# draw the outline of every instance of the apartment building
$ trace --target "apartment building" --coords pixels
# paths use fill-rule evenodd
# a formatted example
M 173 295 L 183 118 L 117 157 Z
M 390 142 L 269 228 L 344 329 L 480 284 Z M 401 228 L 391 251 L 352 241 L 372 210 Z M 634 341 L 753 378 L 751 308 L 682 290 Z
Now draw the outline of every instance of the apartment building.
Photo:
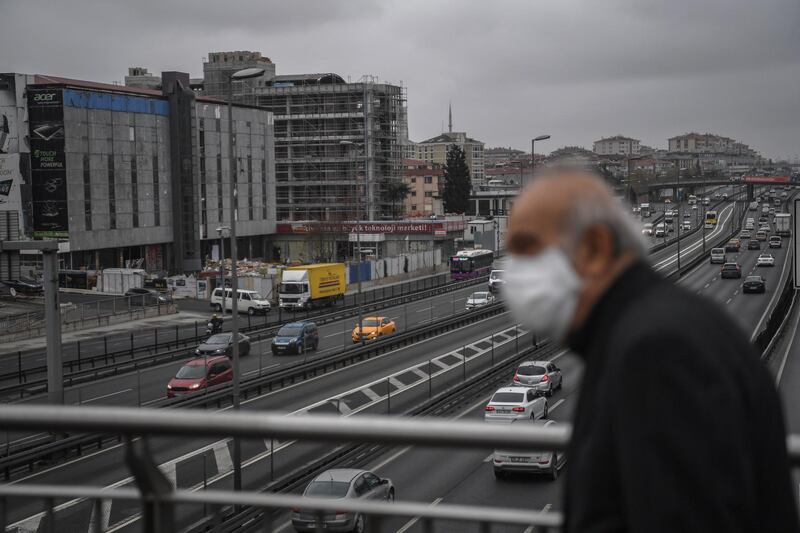
M 444 186 L 443 168 L 437 164 L 415 159 L 407 159 L 403 161 L 404 171 L 404 181 L 410 187 L 411 191 L 405 200 L 405 213 L 409 218 L 439 216 L 444 215 L 443 203 L 441 197 L 441 192 Z
M 450 131 L 418 143 L 417 148 L 417 159 L 444 166 L 447 159 L 447 153 L 451 146 L 456 145 L 464 151 L 466 162 L 470 170 L 470 176 L 474 188 L 485 184 L 484 151 L 484 143 L 471 138 L 464 132 L 454 132 Z
M 593 152 L 598 155 L 637 155 L 640 151 L 640 140 L 618 135 L 614 136 L 601 139 L 593 142 Z

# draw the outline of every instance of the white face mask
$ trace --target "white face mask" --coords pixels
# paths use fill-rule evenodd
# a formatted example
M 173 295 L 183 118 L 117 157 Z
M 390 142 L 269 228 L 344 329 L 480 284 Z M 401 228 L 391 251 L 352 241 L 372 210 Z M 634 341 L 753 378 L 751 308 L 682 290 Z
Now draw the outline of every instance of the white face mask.
M 534 256 L 512 255 L 506 270 L 506 282 L 502 292 L 516 321 L 532 331 L 540 339 L 547 338 L 557 341 L 563 341 L 568 331 L 575 312 L 581 281 L 565 253 L 558 246 L 552 246 Z

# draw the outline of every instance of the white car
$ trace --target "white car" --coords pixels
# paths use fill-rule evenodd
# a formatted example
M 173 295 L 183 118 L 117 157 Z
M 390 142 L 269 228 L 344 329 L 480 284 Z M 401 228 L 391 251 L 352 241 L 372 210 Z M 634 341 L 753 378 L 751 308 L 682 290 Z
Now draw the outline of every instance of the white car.
M 502 421 L 507 421 L 515 419 L 534 419 L 547 418 L 548 412 L 548 403 L 546 398 L 533 388 L 520 386 L 504 387 L 496 391 L 485 408 L 485 420 L 489 422 Z
M 566 452 L 559 452 L 525 449 L 517 449 L 513 450 L 505 449 L 494 450 L 493 459 L 494 474 L 497 478 L 501 478 L 510 473 L 546 474 L 551 480 L 556 480 L 560 469 L 564 467 L 566 460 Z M 557 424 L 552 420 L 539 420 L 531 421 L 513 420 L 509 422 L 515 425 L 532 424 L 537 427 L 552 427 Z
M 643 225 L 642 233 L 643 235 L 648 236 L 652 236 L 653 234 L 653 224 L 651 223 L 647 223 Z
M 775 266 L 775 261 L 774 257 L 770 254 L 766 253 L 759 254 L 757 261 L 757 266 L 761 267 L 762 266 Z
M 494 302 L 494 297 L 491 292 L 473 292 L 468 298 L 466 302 L 466 309 L 469 310 L 485 306 L 490 304 Z
M 693 204 L 692 207 L 693 210 L 697 210 L 698 208 L 697 204 Z
M 684 230 L 691 230 L 691 222 L 688 220 L 683 221 L 682 229 Z

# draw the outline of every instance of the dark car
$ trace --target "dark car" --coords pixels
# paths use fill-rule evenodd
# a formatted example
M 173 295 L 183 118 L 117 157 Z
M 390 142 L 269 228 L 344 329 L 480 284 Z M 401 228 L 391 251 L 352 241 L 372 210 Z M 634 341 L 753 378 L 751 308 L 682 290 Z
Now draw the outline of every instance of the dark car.
M 214 356 L 221 355 L 232 356 L 232 333 L 227 332 L 213 335 L 210 337 L 195 350 L 195 354 L 199 356 Z M 251 346 L 249 337 L 239 333 L 239 354 L 244 357 L 250 353 Z
M 739 239 L 731 239 L 725 244 L 725 248 L 724 246 L 726 252 L 737 252 L 740 250 L 741 242 Z
M 123 295 L 128 298 L 130 306 L 152 306 L 162 304 L 166 304 L 172 302 L 171 296 L 153 289 L 143 288 L 129 288 Z
M 6 280 L 2 281 L 9 289 L 13 289 L 17 294 L 32 295 L 37 295 L 43 293 L 43 285 L 37 281 L 26 278 Z
M 761 249 L 759 240 L 749 240 L 748 242 L 747 249 L 750 250 L 759 250 Z
M 721 269 L 721 278 L 741 278 L 741 269 L 738 263 L 730 262 L 724 264 Z
M 312 322 L 294 322 L 283 325 L 273 339 L 271 345 L 272 354 L 276 355 L 292 353 L 299 354 L 306 351 L 317 350 L 319 342 L 319 334 L 316 324 Z
M 232 369 L 231 362 L 228 358 L 224 357 L 207 357 L 190 360 L 179 369 L 175 376 L 167 385 L 167 397 L 172 398 L 178 395 L 190 393 L 232 380 Z
M 761 276 L 747 276 L 743 284 L 743 293 L 766 293 L 766 280 Z

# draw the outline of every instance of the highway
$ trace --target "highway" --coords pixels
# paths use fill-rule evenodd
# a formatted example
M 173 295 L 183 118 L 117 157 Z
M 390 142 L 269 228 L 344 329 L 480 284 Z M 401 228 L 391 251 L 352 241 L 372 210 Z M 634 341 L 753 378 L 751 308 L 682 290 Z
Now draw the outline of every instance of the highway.
M 495 357 L 513 354 L 517 344 L 528 347 L 531 337 L 517 329 L 516 335 L 507 315 L 503 314 L 346 368 L 245 402 L 244 409 L 272 410 L 289 413 L 311 410 L 338 410 L 343 416 L 367 412 L 399 412 L 426 396 L 429 377 L 435 387 L 458 382 L 464 367 L 461 348 L 467 344 L 467 376 L 488 364 L 487 338 L 495 331 L 495 351 Z M 379 474 L 393 479 L 400 498 L 426 502 L 478 503 L 544 509 L 559 509 L 560 483 L 523 478 L 495 481 L 486 453 L 458 452 L 409 448 L 389 451 L 361 466 L 377 469 Z M 225 487 L 230 483 L 230 451 L 228 442 L 180 442 L 173 439 L 155 439 L 152 444 L 156 460 L 180 488 L 201 488 L 204 474 L 210 485 Z M 738 280 L 718 280 L 719 266 L 704 262 L 684 275 L 680 283 L 725 305 L 749 332 L 757 327 L 773 297 L 786 257 L 786 247 L 773 251 L 778 265 L 765 271 L 768 294 L 742 295 Z M 32 474 L 19 482 L 59 483 L 78 478 L 89 486 L 125 486 L 131 482 L 122 465 L 122 447 L 115 447 Z M 259 487 L 270 480 L 270 462 L 278 476 L 320 454 L 319 447 L 301 443 L 258 443 L 244 443 L 245 487 Z M 564 387 L 549 400 L 552 419 L 569 420 L 581 374 L 581 364 L 574 356 L 549 349 L 550 357 L 557 357 L 565 376 Z M 456 296 L 445 295 L 431 304 L 415 302 L 419 322 L 451 315 Z M 87 504 L 66 504 L 58 516 L 77 531 L 86 531 L 91 513 Z M 38 504 L 32 503 L 15 507 L 10 518 L 26 531 L 41 524 Z M 113 530 L 135 531 L 135 521 L 127 523 L 135 510 L 112 503 L 106 520 Z M 733 219 L 733 204 L 720 209 L 719 227 L 705 236 L 710 241 L 728 233 Z M 677 259 L 674 245 L 656 254 L 651 261 L 668 273 Z M 693 245 L 702 242 L 702 234 L 694 234 L 682 245 L 681 259 L 687 261 L 703 251 Z M 482 394 L 458 413 L 465 417 L 481 417 L 487 396 Z M 745 275 L 752 267 L 757 251 L 741 251 L 737 256 Z M 352 325 L 340 333 L 337 326 L 327 333 L 336 349 Z M 143 389 L 163 394 L 163 383 L 149 378 Z M 420 530 L 420 524 L 403 522 L 391 526 L 408 531 Z M 101 401 L 114 403 L 121 398 L 110 397 Z

